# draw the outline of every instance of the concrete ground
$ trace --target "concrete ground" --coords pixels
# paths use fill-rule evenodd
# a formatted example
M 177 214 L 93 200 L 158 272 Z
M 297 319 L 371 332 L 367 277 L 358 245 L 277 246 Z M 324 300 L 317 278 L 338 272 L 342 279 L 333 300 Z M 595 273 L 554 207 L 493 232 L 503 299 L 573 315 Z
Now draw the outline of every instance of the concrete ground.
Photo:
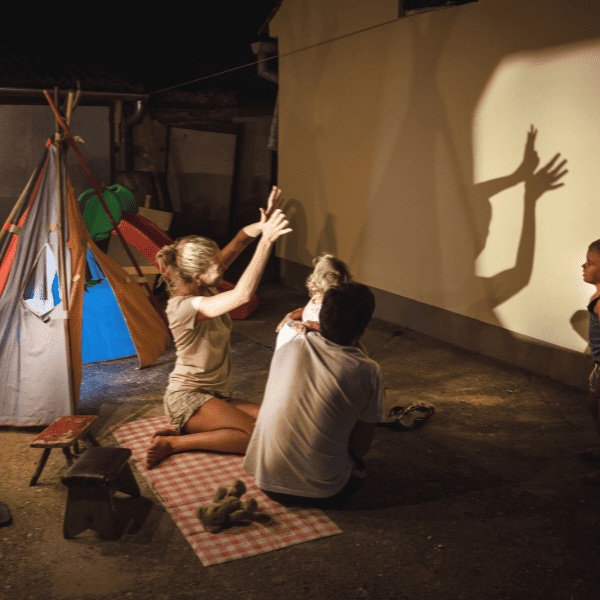
M 115 498 L 125 531 L 118 541 L 101 540 L 90 529 L 71 540 L 62 539 L 62 525 L 67 491 L 59 479 L 66 466 L 62 452 L 54 450 L 37 486 L 28 485 L 42 450 L 29 448 L 29 442 L 41 428 L 22 429 L 0 428 L 0 500 L 9 504 L 14 524 L 0 529 L 0 599 L 89 600 L 124 598 L 163 600 L 298 599 L 401 599 L 414 600 L 494 599 L 594 600 L 599 594 L 600 490 L 583 485 L 578 478 L 594 468 L 579 459 L 580 452 L 596 444 L 596 436 L 585 407 L 585 393 L 374 318 L 362 341 L 383 370 L 388 407 L 424 400 L 435 405 L 436 413 L 418 429 L 406 433 L 379 427 L 367 462 L 367 484 L 342 510 L 326 512 L 344 533 L 261 555 L 204 568 L 151 489 L 137 473 L 143 499 Z M 93 431 L 102 445 L 117 445 L 108 428 L 120 423 L 162 415 L 162 393 L 175 358 L 172 349 L 153 367 L 138 371 L 132 358 L 85 366 L 80 413 L 98 415 Z M 275 341 L 275 326 L 289 310 L 305 305 L 307 295 L 273 284 L 259 288 L 260 305 L 247 321 L 236 321 L 232 338 L 236 396 L 260 402 Z

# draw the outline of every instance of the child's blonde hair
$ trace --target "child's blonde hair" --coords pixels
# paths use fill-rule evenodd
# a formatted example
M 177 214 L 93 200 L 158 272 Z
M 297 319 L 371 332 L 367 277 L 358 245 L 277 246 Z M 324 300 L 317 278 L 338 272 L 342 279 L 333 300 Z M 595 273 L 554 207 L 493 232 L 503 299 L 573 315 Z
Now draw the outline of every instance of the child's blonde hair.
M 351 281 L 352 277 L 345 263 L 331 254 L 324 253 L 313 260 L 314 270 L 307 279 L 306 284 L 310 290 L 311 285 L 318 289 L 319 293 L 324 293 L 334 285 Z
M 165 284 L 170 295 L 179 284 L 190 285 L 194 283 L 193 276 L 196 273 L 204 274 L 210 266 L 219 247 L 213 240 L 200 236 L 190 235 L 176 240 L 173 244 L 161 248 L 156 255 L 156 260 L 161 276 L 159 282 Z

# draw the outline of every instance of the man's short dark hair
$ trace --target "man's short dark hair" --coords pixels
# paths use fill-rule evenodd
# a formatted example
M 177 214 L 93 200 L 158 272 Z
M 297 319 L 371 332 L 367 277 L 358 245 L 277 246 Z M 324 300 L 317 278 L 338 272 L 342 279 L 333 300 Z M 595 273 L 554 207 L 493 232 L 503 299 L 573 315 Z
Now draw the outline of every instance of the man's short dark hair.
M 363 334 L 372 316 L 375 306 L 375 297 L 368 287 L 357 282 L 350 281 L 333 286 L 325 293 L 320 312 L 320 332 L 326 339 L 341 345 L 350 345 L 355 339 Z

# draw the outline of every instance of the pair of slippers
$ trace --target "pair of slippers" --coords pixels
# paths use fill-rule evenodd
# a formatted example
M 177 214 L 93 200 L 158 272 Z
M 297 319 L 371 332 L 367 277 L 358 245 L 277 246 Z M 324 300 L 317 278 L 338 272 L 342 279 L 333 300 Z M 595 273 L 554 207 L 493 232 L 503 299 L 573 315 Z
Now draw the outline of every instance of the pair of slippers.
M 435 409 L 433 405 L 423 402 L 417 402 L 405 407 L 396 406 L 391 409 L 386 420 L 379 425 L 383 426 L 387 426 L 404 431 L 412 430 L 435 413 Z
M 12 517 L 8 506 L 5 502 L 0 502 L 0 527 L 7 526 L 12 523 Z

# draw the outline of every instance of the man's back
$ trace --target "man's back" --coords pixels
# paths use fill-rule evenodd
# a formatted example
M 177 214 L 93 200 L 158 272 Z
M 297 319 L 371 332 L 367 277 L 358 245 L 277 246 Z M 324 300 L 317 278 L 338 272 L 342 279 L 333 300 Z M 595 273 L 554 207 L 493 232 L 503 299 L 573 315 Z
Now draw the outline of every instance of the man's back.
M 311 333 L 297 337 L 278 349 L 273 357 L 264 398 L 243 465 L 246 472 L 254 477 L 259 487 L 272 492 L 316 498 L 330 497 L 340 491 L 349 480 L 351 469 L 348 448 L 350 434 L 358 420 L 368 423 L 374 423 L 383 420 L 383 388 L 379 366 L 355 347 L 338 345 L 317 334 Z

